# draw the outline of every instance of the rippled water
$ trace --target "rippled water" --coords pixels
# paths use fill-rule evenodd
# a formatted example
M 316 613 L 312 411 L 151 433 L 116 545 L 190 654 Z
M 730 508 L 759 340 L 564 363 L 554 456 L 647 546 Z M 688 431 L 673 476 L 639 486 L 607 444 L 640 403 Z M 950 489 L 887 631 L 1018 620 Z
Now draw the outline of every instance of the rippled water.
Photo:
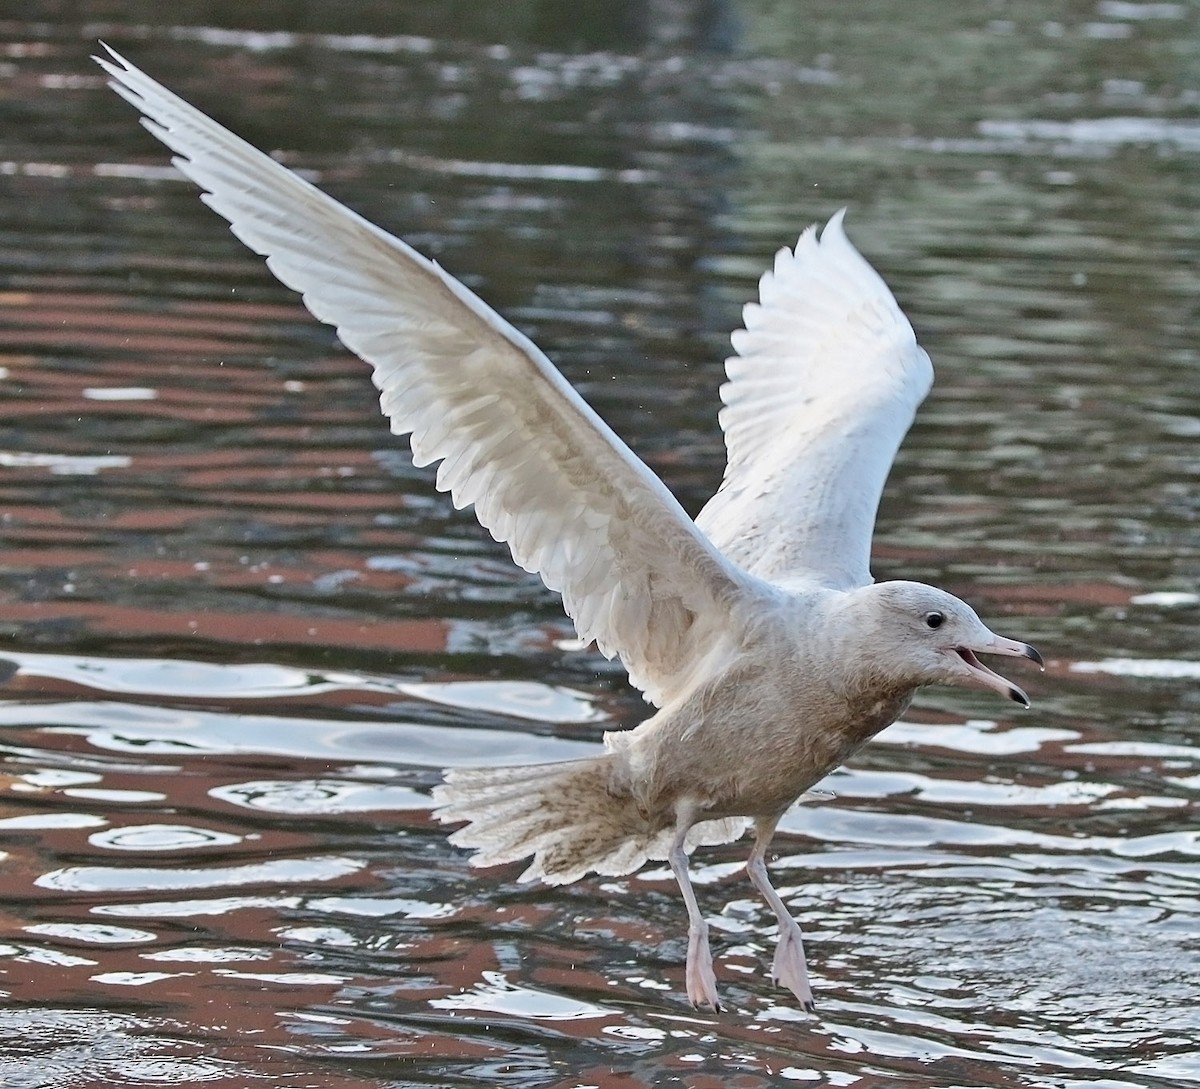
M 1191 3 L 889 2 L 869 5 L 452 3 L 223 7 L 82 2 L 70 8 L 34 0 L 0 23 L 0 412 L 1 791 L 0 1081 L 7 1085 L 583 1086 L 1160 1087 L 1200 1084 L 1200 780 L 1198 259 L 1200 255 L 1200 19 Z M 86 60 L 98 37 L 443 262 L 542 345 L 693 511 L 720 478 L 715 390 L 729 330 L 774 249 L 846 203 L 850 233 L 890 279 L 939 368 L 938 386 L 903 451 L 881 515 L 876 574 L 930 579 L 970 598 L 999 631 L 1037 643 L 1050 662 L 1027 713 L 977 692 L 934 690 L 783 822 L 772 871 L 808 935 L 819 1013 L 805 1017 L 768 981 L 772 921 L 738 871 L 746 843 L 708 850 L 697 858 L 727 1012 L 699 1015 L 682 998 L 685 913 L 666 870 L 548 890 L 517 885 L 518 868 L 475 873 L 427 817 L 428 791 L 444 765 L 575 756 L 645 712 L 618 668 L 576 648 L 555 600 L 411 468 L 379 417 L 366 371 L 233 241 Z

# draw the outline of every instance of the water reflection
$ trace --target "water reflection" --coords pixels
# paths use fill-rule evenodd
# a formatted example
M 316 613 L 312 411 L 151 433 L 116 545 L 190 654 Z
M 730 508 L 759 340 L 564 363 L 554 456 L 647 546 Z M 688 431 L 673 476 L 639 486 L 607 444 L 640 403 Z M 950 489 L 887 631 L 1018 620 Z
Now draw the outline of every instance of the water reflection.
M 309 780 L 277 782 L 264 781 L 240 783 L 212 790 L 209 794 L 215 799 L 246 807 L 279 813 L 306 814 L 325 814 L 355 811 L 403 810 L 424 807 L 428 797 L 411 789 L 332 780 Z
M 355 859 L 329 857 L 319 858 L 272 860 L 233 867 L 200 867 L 176 868 L 77 866 L 48 872 L 35 879 L 34 884 L 41 888 L 70 892 L 108 892 L 131 891 L 152 892 L 198 888 L 234 888 L 242 885 L 312 883 L 332 880 L 357 872 L 364 865 Z
M 479 1011 L 536 1020 L 560 1021 L 611 1016 L 619 1011 L 530 988 L 512 985 L 501 972 L 485 972 L 483 982 L 470 990 L 442 999 L 435 999 L 429 1005 L 434 1008 L 456 1011 Z
M 232 845 L 243 841 L 241 836 L 204 829 L 175 825 L 156 824 L 148 825 L 127 826 L 93 834 L 87 838 L 90 845 L 109 850 L 155 853 Z
M 119 14 L 85 1 L 69 13 L 36 1 L 0 28 L 0 206 L 3 216 L 0 505 L 5 701 L 0 707 L 0 836 L 5 868 L 0 1082 L 49 1084 L 550 1085 L 887 1085 L 1163 1089 L 1200 1081 L 1196 679 L 1196 395 L 1197 11 L 1188 4 L 876 4 L 847 14 L 810 5 L 340 5 L 255 10 L 239 27 L 193 1 Z M 695 511 L 721 474 L 714 397 L 729 331 L 773 250 L 844 203 L 856 238 L 886 272 L 939 367 L 939 384 L 902 454 L 882 511 L 877 573 L 944 583 L 991 615 L 1016 614 L 1053 659 L 1029 714 L 999 719 L 987 697 L 936 691 L 785 820 L 773 868 L 810 938 L 821 1012 L 815 1021 L 783 1003 L 766 976 L 773 926 L 739 874 L 744 844 L 707 852 L 699 868 L 730 1014 L 698 1017 L 679 1000 L 680 905 L 664 870 L 550 891 L 517 885 L 516 871 L 472 872 L 426 818 L 427 790 L 441 765 L 573 757 L 645 712 L 615 667 L 574 644 L 555 601 L 431 489 L 387 436 L 364 375 L 202 208 L 85 60 L 99 35 L 451 268 L 529 333 Z

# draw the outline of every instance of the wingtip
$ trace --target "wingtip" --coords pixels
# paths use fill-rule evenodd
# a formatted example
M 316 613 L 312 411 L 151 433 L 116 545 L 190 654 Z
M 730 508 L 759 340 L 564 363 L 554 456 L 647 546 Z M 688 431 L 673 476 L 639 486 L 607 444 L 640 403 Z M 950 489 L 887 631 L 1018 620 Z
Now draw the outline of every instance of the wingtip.
M 125 58 L 106 42 L 102 39 L 97 39 L 97 43 L 100 48 L 109 55 L 106 57 L 93 53 L 90 58 L 102 65 L 115 61 L 127 68 L 131 65 Z
M 800 254 L 802 250 L 847 239 L 843 224 L 844 218 L 848 210 L 848 206 L 843 206 L 832 214 L 824 224 L 814 223 L 806 227 L 802 232 L 795 247 L 790 249 L 786 247 L 776 255 L 776 266 L 785 254 L 789 257 Z
M 827 222 L 821 233 L 821 241 L 825 242 L 827 238 L 831 233 L 835 237 L 846 237 L 843 222 L 848 210 L 848 206 L 844 206 L 833 213 Z
M 130 73 L 137 71 L 136 67 L 122 55 L 101 39 L 97 43 L 109 56 L 104 56 L 97 53 L 91 54 L 91 59 L 105 71 L 110 78 L 109 85 L 119 90 L 119 85 L 124 82 L 124 77 Z

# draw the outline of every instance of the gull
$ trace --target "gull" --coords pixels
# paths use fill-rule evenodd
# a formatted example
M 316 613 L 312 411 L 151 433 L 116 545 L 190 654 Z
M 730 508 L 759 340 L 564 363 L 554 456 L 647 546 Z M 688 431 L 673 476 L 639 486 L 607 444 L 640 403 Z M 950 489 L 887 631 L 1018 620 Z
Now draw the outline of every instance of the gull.
M 720 1009 L 707 925 L 689 878 L 689 855 L 697 846 L 727 843 L 754 829 L 746 873 L 779 924 L 772 976 L 810 1010 L 813 998 L 799 926 L 770 881 L 765 860 L 777 823 L 798 798 L 903 712 L 921 685 L 980 685 L 1027 707 L 1026 693 L 979 661 L 980 653 L 1043 660 L 1031 645 L 994 634 L 967 604 L 941 589 L 910 581 L 874 582 L 868 566 L 874 521 L 889 467 L 933 380 L 932 365 L 885 282 L 847 239 L 842 211 L 779 251 L 743 314 L 719 396 L 728 463 L 720 487 L 693 522 L 666 486 L 594 412 L 533 343 L 442 268 L 251 146 L 105 46 L 109 57 L 96 57 L 116 91 L 141 112 L 143 125 L 174 152 L 173 164 L 204 191 L 201 197 L 348 348 L 369 364 L 393 433 L 408 436 L 416 466 L 437 464 L 435 485 L 508 547 L 515 562 L 558 592 L 581 640 L 620 660 L 655 712 L 634 729 L 605 734 L 602 754 L 540 765 L 454 769 L 433 792 L 438 820 L 466 824 L 450 837 L 481 867 L 531 858 L 520 879 L 558 885 L 592 874 L 628 875 L 649 860 L 668 861 L 688 910 L 685 990 L 693 1006 Z

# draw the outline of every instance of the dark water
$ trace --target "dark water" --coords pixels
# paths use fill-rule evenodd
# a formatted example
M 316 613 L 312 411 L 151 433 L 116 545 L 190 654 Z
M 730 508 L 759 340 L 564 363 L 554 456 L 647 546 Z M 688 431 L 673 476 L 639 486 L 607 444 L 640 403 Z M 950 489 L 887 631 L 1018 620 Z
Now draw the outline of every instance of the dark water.
M 34 3 L 5 4 L 0 22 L 0 529 L 2 814 L 0 818 L 0 1085 L 62 1087 L 146 1085 L 692 1087 L 791 1085 L 1120 1089 L 1200 1084 L 1200 648 L 1200 351 L 1200 17 L 1192 3 L 524 3 Z M 845 203 L 850 233 L 893 284 L 939 369 L 939 384 L 903 451 L 882 509 L 876 575 L 929 579 L 969 598 L 1000 632 L 1037 643 L 1050 661 L 1027 713 L 979 692 L 934 690 L 784 823 L 772 869 L 808 935 L 820 1016 L 805 1017 L 767 980 L 773 922 L 737 872 L 746 844 L 706 851 L 698 860 L 727 1013 L 695 1014 L 682 998 L 684 910 L 664 870 L 550 890 L 517 885 L 515 869 L 475 874 L 427 818 L 427 792 L 444 764 L 574 755 L 645 712 L 617 667 L 574 649 L 557 601 L 413 469 L 379 417 L 367 376 L 203 207 L 86 58 L 98 37 L 445 264 L 538 341 L 694 512 L 716 484 L 723 460 L 714 397 L 729 331 L 773 250 Z

